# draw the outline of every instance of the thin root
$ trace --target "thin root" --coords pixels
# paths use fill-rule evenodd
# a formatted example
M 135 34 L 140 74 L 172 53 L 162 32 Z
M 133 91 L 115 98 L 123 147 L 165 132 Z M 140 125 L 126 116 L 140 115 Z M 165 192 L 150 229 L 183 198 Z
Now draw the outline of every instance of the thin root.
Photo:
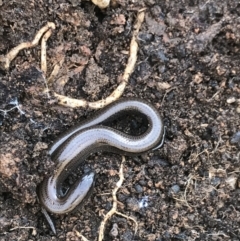
M 113 214 L 116 214 L 132 220 L 135 224 L 135 235 L 136 233 L 138 228 L 138 224 L 134 218 L 128 216 L 121 213 L 117 211 L 117 199 L 116 195 L 118 190 L 122 185 L 124 179 L 123 166 L 123 165 L 125 161 L 125 157 L 123 155 L 122 160 L 122 161 L 119 172 L 119 178 L 120 178 L 112 192 L 113 202 L 112 208 L 105 216 L 100 225 L 99 232 L 98 241 L 102 241 L 104 237 L 104 232 L 107 220 L 111 218 Z
M 90 241 L 88 239 L 79 232 L 76 230 L 75 229 L 75 234 L 76 232 L 77 237 L 81 238 L 82 241 Z
M 24 227 L 26 226 L 19 226 L 17 227 L 11 228 L 10 231 L 13 231 L 17 229 L 31 229 L 36 230 L 36 228 L 32 226 Z
M 31 42 L 26 42 L 22 43 L 10 50 L 11 51 L 4 56 L 0 56 L 0 62 L 2 62 L 3 68 L 7 70 L 9 67 L 12 60 L 17 56 L 20 51 L 24 49 L 29 48 L 36 46 L 39 42 L 39 41 L 44 33 L 50 29 L 55 29 L 55 24 L 51 22 L 48 22 L 47 24 L 38 31 L 34 38 Z
M 42 71 L 45 75 L 46 77 L 47 69 L 46 53 L 46 43 L 48 39 L 51 35 L 52 33 L 52 29 L 50 28 L 44 35 L 41 42 L 41 69 Z

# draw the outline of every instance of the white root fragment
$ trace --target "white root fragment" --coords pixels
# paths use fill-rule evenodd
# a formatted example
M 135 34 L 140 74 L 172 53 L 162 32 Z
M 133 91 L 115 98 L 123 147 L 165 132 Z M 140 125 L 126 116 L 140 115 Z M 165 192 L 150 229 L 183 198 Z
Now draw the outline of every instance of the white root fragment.
M 99 232 L 98 241 L 102 241 L 104 237 L 104 232 L 106 224 L 106 223 L 112 216 L 112 215 L 116 214 L 132 220 L 135 224 L 135 234 L 137 233 L 138 225 L 138 224 L 134 218 L 128 216 L 121 213 L 117 211 L 117 205 L 118 201 L 116 195 L 119 188 L 121 187 L 124 180 L 123 166 L 125 162 L 125 158 L 126 157 L 122 156 L 122 162 L 119 171 L 118 176 L 119 174 L 119 180 L 116 184 L 115 188 L 112 191 L 113 202 L 111 210 L 104 216 L 104 218 L 101 223 L 99 228 Z
M 35 47 L 39 42 L 39 41 L 44 33 L 50 29 L 55 29 L 55 24 L 52 22 L 48 22 L 47 24 L 38 31 L 34 38 L 31 42 L 26 42 L 22 43 L 10 50 L 11 51 L 4 56 L 0 56 L 0 62 L 2 62 L 3 68 L 7 70 L 9 67 L 11 62 L 18 54 L 21 50 L 28 48 Z
M 93 102 L 89 102 L 83 99 L 77 99 L 73 98 L 58 94 L 55 91 L 54 94 L 54 98 L 55 96 L 58 100 L 58 103 L 61 105 L 68 107 L 74 108 L 81 107 L 89 107 L 93 109 L 98 109 L 102 108 L 107 105 L 115 101 L 122 95 L 127 83 L 128 82 L 122 81 L 118 86 L 112 93 L 112 94 L 107 97 L 106 99 Z
M 76 99 L 72 98 L 62 95 L 58 94 L 54 92 L 54 98 L 55 96 L 58 100 L 58 104 L 62 105 L 66 107 L 70 107 L 74 108 L 81 107 L 86 107 L 88 106 L 88 102 L 87 101 L 82 99 L 80 100 L 81 99 Z
M 68 107 L 74 108 L 81 107 L 89 107 L 93 109 L 97 109 L 102 108 L 107 105 L 115 101 L 122 95 L 129 80 L 129 78 L 133 71 L 137 60 L 138 45 L 137 40 L 137 36 L 144 18 L 144 11 L 143 11 L 138 14 L 136 22 L 134 26 L 134 30 L 132 39 L 130 44 L 130 48 L 128 61 L 121 82 L 115 90 L 106 98 L 105 99 L 93 102 L 89 102 L 85 100 L 81 99 L 76 99 L 55 93 L 54 92 L 54 96 L 58 99 L 58 103 L 61 105 Z
M 52 33 L 52 29 L 50 28 L 44 35 L 41 42 L 41 69 L 45 75 L 46 77 L 47 69 L 46 53 L 46 51 L 47 44 L 46 43 L 48 39 L 51 35 Z
M 109 6 L 110 2 L 110 0 L 91 0 L 92 2 L 100 8 L 103 9 Z
M 90 241 L 88 239 L 79 232 L 76 230 L 75 231 L 77 237 L 81 238 L 82 241 Z

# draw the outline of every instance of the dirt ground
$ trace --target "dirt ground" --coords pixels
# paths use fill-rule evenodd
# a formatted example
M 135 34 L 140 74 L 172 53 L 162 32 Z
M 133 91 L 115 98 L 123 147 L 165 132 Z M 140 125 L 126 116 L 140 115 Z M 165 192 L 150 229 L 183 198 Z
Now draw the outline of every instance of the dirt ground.
M 240 240 L 240 66 L 240 4 L 238 0 L 221 0 L 197 1 L 193 0 L 171 1 L 149 0 L 115 0 L 106 10 L 100 10 L 89 1 L 73 0 L 46 0 L 40 1 L 28 0 L 0 0 L 0 55 L 4 56 L 14 47 L 23 42 L 32 41 L 38 30 L 48 22 L 56 23 L 56 28 L 47 43 L 48 77 L 56 63 L 63 60 L 63 64 L 51 88 L 58 93 L 77 98 L 84 98 L 90 101 L 95 101 L 107 97 L 117 86 L 123 73 L 128 57 L 129 46 L 133 30 L 133 25 L 139 10 L 145 8 L 145 18 L 138 36 L 139 51 L 135 69 L 124 92 L 123 97 L 138 97 L 148 101 L 157 107 L 163 118 L 166 129 L 165 143 L 162 148 L 137 157 L 128 157 L 124 167 L 125 179 L 117 194 L 118 201 L 118 211 L 136 219 L 138 226 L 137 235 L 134 234 L 135 223 L 121 216 L 115 215 L 107 222 L 104 240 L 120 240 L 124 241 L 143 240 L 149 241 L 186 240 Z M 46 175 L 51 174 L 54 170 L 55 165 L 47 155 L 48 148 L 60 134 L 96 111 L 88 108 L 68 108 L 60 106 L 51 94 L 47 95 L 43 90 L 47 85 L 40 68 L 40 52 L 41 48 L 40 44 L 32 48 L 22 50 L 12 62 L 8 70 L 1 67 L 0 74 L 0 241 L 31 240 L 81 240 L 79 232 L 89 240 L 97 240 L 99 227 L 104 215 L 112 206 L 111 192 L 119 178 L 117 174 L 121 161 L 121 156 L 109 153 L 102 153 L 94 155 L 79 168 L 79 174 L 86 168 L 93 168 L 98 174 L 94 190 L 86 203 L 77 210 L 67 215 L 52 215 L 57 232 L 55 237 L 42 213 L 37 199 L 36 188 Z M 60 82 L 68 79 L 64 87 Z

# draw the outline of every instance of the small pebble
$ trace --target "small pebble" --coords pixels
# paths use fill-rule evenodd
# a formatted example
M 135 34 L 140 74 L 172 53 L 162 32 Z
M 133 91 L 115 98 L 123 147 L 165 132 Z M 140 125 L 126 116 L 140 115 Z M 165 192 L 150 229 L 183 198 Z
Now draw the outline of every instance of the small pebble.
M 120 240 L 125 241 L 132 241 L 133 239 L 133 233 L 131 231 L 127 230 L 126 233 L 125 231 L 123 235 L 121 235 Z
M 180 187 L 177 185 L 173 185 L 170 190 L 170 191 L 174 193 L 178 193 L 180 191 Z
M 177 240 L 187 240 L 188 239 L 185 233 L 178 233 L 180 234 L 176 234 L 175 237 Z
M 147 184 L 145 180 L 139 180 L 140 185 L 142 186 L 146 186 Z
M 153 35 L 149 33 L 140 33 L 139 36 L 140 39 L 146 42 L 149 42 L 153 40 Z
M 149 234 L 144 238 L 148 241 L 152 241 L 156 240 L 156 235 L 154 234 Z
M 193 214 L 189 214 L 188 216 L 187 214 L 187 219 L 192 222 L 194 221 L 195 217 Z
M 32 230 L 32 235 L 35 236 L 37 235 L 37 232 L 35 228 Z
M 115 223 L 114 223 L 112 228 L 110 232 L 110 235 L 113 237 L 117 237 L 118 235 L 118 225 Z
M 236 98 L 235 97 L 231 97 L 227 99 L 227 103 L 230 104 L 234 103 L 236 100 Z
M 226 183 L 232 188 L 230 189 L 234 189 L 232 190 L 236 189 L 237 184 L 237 180 L 238 178 L 236 176 L 232 175 L 233 176 L 229 176 L 226 180 Z
M 111 0 L 92 0 L 92 2 L 100 8 L 103 9 L 107 7 L 109 5 L 110 1 Z
M 211 180 L 211 184 L 216 187 L 216 186 L 220 185 L 221 181 L 222 180 L 218 177 L 213 177 Z
M 240 113 L 240 107 L 239 105 L 236 109 L 236 112 L 239 113 Z
M 165 90 L 171 88 L 171 85 L 166 82 L 158 82 L 160 83 L 156 83 L 158 84 L 158 88 L 161 90 Z
M 141 187 L 138 183 L 136 186 L 135 184 L 135 189 L 137 192 L 138 193 L 142 193 L 143 191 L 142 185 Z
M 230 142 L 233 144 L 238 143 L 240 144 L 240 131 L 239 131 L 233 135 Z

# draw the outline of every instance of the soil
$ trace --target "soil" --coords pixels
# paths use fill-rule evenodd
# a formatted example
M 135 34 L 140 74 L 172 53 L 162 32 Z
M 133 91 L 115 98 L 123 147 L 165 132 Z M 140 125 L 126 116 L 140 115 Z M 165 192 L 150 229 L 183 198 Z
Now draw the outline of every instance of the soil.
M 172 1 L 146 0 L 135 1 L 127 0 L 114 0 L 106 10 L 101 10 L 90 1 L 64 0 L 35 1 L 31 0 L 0 0 L 0 55 L 4 55 L 20 43 L 32 40 L 39 29 L 48 22 L 54 22 L 57 26 L 47 43 L 48 77 L 57 62 L 64 59 L 64 63 L 52 87 L 56 92 L 76 98 L 83 98 L 93 101 L 105 98 L 115 89 L 120 80 L 127 62 L 129 47 L 135 19 L 139 10 L 145 8 L 145 19 L 138 36 L 139 47 L 137 64 L 122 97 L 138 97 L 153 103 L 162 115 L 166 129 L 165 143 L 162 148 L 137 157 L 128 157 L 124 167 L 124 183 L 117 193 L 118 203 L 118 211 L 136 219 L 139 231 L 134 235 L 135 223 L 121 216 L 113 215 L 106 225 L 104 240 L 120 240 L 124 241 L 143 240 L 149 241 L 184 240 L 240 240 L 240 100 L 240 4 L 238 0 L 224 0 L 196 1 L 192 0 Z M 41 48 L 40 44 L 33 48 L 22 50 L 12 62 L 8 71 L 1 67 L 0 74 L 0 240 L 81 240 L 79 232 L 89 240 L 97 240 L 99 226 L 104 216 L 112 207 L 112 199 L 111 192 L 119 178 L 117 174 L 121 163 L 121 156 L 109 153 L 101 153 L 91 156 L 80 168 L 79 172 L 92 167 L 98 174 L 94 190 L 86 203 L 74 212 L 67 215 L 52 215 L 58 235 L 54 235 L 43 215 L 37 199 L 36 188 L 42 179 L 54 171 L 55 163 L 49 158 L 47 150 L 57 137 L 66 130 L 92 115 L 96 111 L 82 108 L 72 109 L 59 106 L 53 97 L 43 92 L 46 83 L 40 68 L 40 52 Z M 66 75 L 68 80 L 64 88 L 59 84 Z M 72 70 L 80 66 L 77 72 Z

